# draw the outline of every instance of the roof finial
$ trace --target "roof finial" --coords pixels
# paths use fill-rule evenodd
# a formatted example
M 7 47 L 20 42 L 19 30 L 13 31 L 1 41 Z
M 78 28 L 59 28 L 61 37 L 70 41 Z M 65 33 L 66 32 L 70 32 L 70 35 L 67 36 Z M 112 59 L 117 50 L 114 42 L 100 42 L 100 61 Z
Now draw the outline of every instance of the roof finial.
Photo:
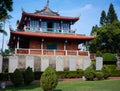
M 46 5 L 48 8 L 49 4 L 49 0 L 47 0 L 47 5 Z

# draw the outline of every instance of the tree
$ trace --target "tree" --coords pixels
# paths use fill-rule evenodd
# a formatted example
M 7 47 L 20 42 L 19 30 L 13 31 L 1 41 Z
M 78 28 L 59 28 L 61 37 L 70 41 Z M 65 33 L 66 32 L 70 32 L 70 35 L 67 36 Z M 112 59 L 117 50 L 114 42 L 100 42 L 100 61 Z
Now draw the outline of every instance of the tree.
M 106 12 L 103 10 L 101 14 L 100 21 L 100 25 L 102 26 L 106 24 L 107 20 Z
M 96 25 L 92 27 L 91 35 L 96 36 L 99 32 L 99 27 Z
M 10 12 L 13 10 L 12 5 L 13 5 L 13 1 L 11 0 L 0 0 L 0 20 L 7 16 L 9 11 Z
M 120 40 L 120 22 L 117 18 L 117 16 L 114 10 L 114 8 L 112 4 L 110 4 L 109 10 L 108 12 L 107 19 L 105 19 L 105 11 L 102 11 L 100 19 L 101 19 L 100 22 L 102 26 L 93 26 L 91 33 L 92 35 L 95 34 L 96 34 L 96 36 L 94 40 L 89 43 L 90 47 L 90 52 L 95 53 L 96 51 L 100 51 L 104 53 L 107 52 L 116 53 L 120 52 L 120 46 L 119 48 L 120 44 L 119 42 Z
M 2 43 L 2 47 L 1 51 L 3 55 L 3 53 L 4 39 L 4 35 L 7 35 L 7 32 L 5 30 L 5 23 L 6 19 L 10 19 L 11 16 L 7 14 L 9 13 L 7 12 L 11 12 L 13 10 L 12 7 L 13 3 L 12 0 L 0 0 L 0 33 L 4 34 L 3 35 Z
M 21 86 L 23 83 L 23 79 L 22 72 L 20 70 L 16 69 L 13 74 L 10 75 L 11 82 L 13 83 L 15 87 Z
M 40 85 L 43 90 L 46 91 L 53 91 L 57 85 L 58 81 L 58 78 L 55 71 L 52 67 L 49 66 L 44 72 L 41 77 L 40 81 Z
M 24 73 L 23 78 L 24 76 L 24 83 L 25 85 L 29 85 L 34 79 L 34 72 L 33 74 L 32 68 L 28 67 L 27 68 Z
M 0 22 L 0 33 L 5 34 L 3 35 L 7 35 L 7 33 L 3 28 L 2 30 L 3 24 L 4 23 Z
M 118 20 L 117 15 L 116 15 L 113 4 L 111 3 L 109 7 L 108 13 L 107 16 L 107 23 L 114 23 L 112 22 L 116 20 L 117 22 Z

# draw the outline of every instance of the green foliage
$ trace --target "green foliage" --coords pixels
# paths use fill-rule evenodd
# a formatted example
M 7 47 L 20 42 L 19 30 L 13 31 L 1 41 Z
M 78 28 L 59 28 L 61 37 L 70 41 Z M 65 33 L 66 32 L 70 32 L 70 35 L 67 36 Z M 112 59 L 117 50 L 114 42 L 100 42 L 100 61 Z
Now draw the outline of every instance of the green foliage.
M 32 68 L 28 67 L 25 71 L 23 76 L 24 78 L 24 83 L 25 85 L 29 85 L 34 79 L 34 74 L 32 70 Z
M 8 15 L 8 12 L 11 12 L 13 10 L 12 5 L 13 5 L 13 1 L 11 0 L 1 0 L 0 3 L 0 11 L 1 9 L 0 16 L 0 21 L 2 19 Z
M 116 70 L 116 65 L 105 65 L 110 68 L 111 72 L 111 76 L 115 77 L 117 77 L 115 76 L 120 77 L 120 70 Z
M 102 53 L 99 51 L 96 52 L 96 57 L 102 57 Z
M 109 7 L 109 8 L 107 16 L 107 23 L 112 23 L 116 20 L 118 20 L 117 16 L 115 12 L 113 4 L 111 3 Z
M 21 71 L 20 72 L 17 68 L 12 75 L 11 73 L 11 78 L 10 76 L 11 81 L 14 85 L 15 86 L 17 87 L 22 85 L 24 80 L 23 81 L 23 77 Z
M 104 53 L 102 57 L 103 57 L 103 61 L 116 61 L 116 58 L 114 54 L 110 53 Z
M 41 76 L 43 72 L 34 72 L 34 79 L 36 80 L 40 80 Z
M 102 80 L 104 75 L 102 72 L 95 72 L 95 75 L 98 80 Z
M 84 72 L 84 77 L 85 75 L 86 80 L 93 80 L 95 76 L 95 73 L 92 67 L 87 67 L 89 68 L 86 68 Z
M 106 11 L 105 13 L 104 9 L 101 14 L 100 20 L 100 24 L 103 25 L 105 25 L 107 21 Z
M 55 71 L 52 67 L 49 66 L 44 72 L 41 77 L 40 81 L 40 85 L 43 90 L 46 91 L 53 91 L 57 85 L 58 81 L 58 78 Z
M 84 71 L 82 70 L 78 70 L 76 71 L 63 71 L 57 72 L 58 78 L 79 78 L 83 76 L 84 75 Z
M 91 35 L 96 34 L 96 36 L 94 40 L 90 42 L 89 47 L 90 45 L 90 51 L 91 53 L 95 53 L 97 51 L 101 51 L 103 53 L 109 52 L 112 53 L 116 53 L 120 52 L 120 43 L 117 41 L 120 41 L 120 22 L 117 18 L 117 16 L 114 10 L 114 8 L 112 4 L 111 3 L 108 13 L 107 17 L 106 15 L 107 18 L 105 18 L 105 13 L 106 12 L 102 11 L 101 16 L 102 20 L 101 18 L 100 22 L 102 26 L 96 26 L 98 25 L 93 26 L 91 33 Z
M 105 65 L 104 65 L 102 69 L 102 71 L 104 75 L 104 77 L 103 75 L 104 79 L 107 79 L 111 74 L 110 68 Z
M 0 81 L 5 81 L 9 80 L 9 73 L 0 73 Z
M 93 60 L 91 62 L 91 66 L 95 71 L 96 67 L 96 62 L 97 61 Z

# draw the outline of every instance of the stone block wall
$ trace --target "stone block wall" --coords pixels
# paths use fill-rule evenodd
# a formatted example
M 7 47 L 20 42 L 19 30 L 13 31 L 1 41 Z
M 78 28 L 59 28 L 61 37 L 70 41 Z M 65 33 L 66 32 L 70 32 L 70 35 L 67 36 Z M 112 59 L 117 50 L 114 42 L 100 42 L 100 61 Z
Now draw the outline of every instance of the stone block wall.
M 32 71 L 43 71 L 49 66 L 51 66 L 57 70 L 55 71 L 62 71 L 67 70 L 74 71 L 78 69 L 83 69 L 83 70 L 89 66 L 90 66 L 90 63 L 91 61 L 89 56 L 59 56 L 43 55 L 38 55 L 40 56 L 32 55 L 13 55 L 15 56 L 10 56 L 9 59 L 9 71 L 10 73 L 14 72 L 14 71 L 16 68 L 24 70 L 29 66 L 34 70 Z

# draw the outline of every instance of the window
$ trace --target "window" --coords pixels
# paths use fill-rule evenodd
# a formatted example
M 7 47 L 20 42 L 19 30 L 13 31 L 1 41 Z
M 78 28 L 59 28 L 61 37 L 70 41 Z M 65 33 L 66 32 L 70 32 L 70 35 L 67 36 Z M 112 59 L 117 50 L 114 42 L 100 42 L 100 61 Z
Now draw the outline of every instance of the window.
M 57 44 L 47 44 L 46 47 L 46 49 L 53 50 L 57 50 Z

